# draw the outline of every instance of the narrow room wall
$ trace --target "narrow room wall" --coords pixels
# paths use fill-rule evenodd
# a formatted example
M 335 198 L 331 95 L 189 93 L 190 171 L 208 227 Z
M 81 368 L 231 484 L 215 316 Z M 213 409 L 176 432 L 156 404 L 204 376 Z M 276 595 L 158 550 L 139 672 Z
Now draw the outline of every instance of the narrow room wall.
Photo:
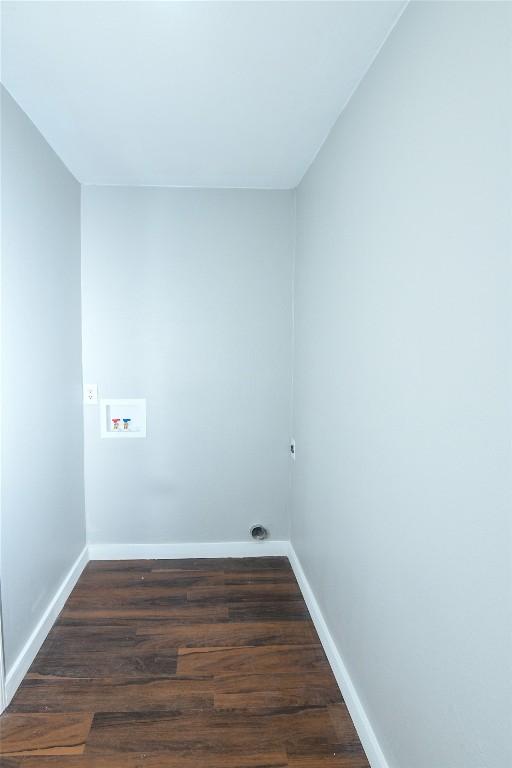
M 147 398 L 147 438 L 125 441 L 101 439 L 97 405 L 85 408 L 85 467 L 88 534 L 91 544 L 165 544 L 181 542 L 246 541 L 251 523 L 268 524 L 273 539 L 288 539 L 291 342 L 291 301 L 293 193 L 232 190 L 185 190 L 158 188 L 83 187 L 83 332 L 85 381 L 98 384 L 101 398 Z
M 2 424 L 1 575 L 4 647 L 7 675 L 13 670 L 17 658 L 85 545 L 81 355 L 80 267 L 80 186 L 9 94 L 1 88 L 2 127 Z
M 292 542 L 391 768 L 476 768 L 512 765 L 511 716 L 511 550 L 510 517 L 512 487 L 511 424 L 511 136 L 511 5 L 504 3 L 411 3 L 297 190 L 297 251 L 295 310 L 294 432 L 297 448 L 293 485 Z

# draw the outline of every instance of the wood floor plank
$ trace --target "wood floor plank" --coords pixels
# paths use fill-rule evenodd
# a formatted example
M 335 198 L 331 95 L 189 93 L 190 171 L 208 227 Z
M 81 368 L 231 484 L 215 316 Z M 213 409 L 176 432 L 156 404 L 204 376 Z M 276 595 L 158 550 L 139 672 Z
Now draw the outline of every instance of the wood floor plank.
M 138 636 L 155 636 L 168 638 L 170 645 L 177 647 L 221 647 L 226 646 L 287 645 L 312 644 L 319 642 L 318 637 L 311 622 L 298 620 L 293 622 L 288 621 L 209 623 L 190 625 L 177 625 L 173 622 L 139 623 L 136 632 Z
M 66 627 L 56 624 L 49 633 L 39 652 L 37 662 L 42 657 L 46 658 L 53 657 L 66 657 L 70 655 L 83 654 L 94 652 L 116 653 L 135 648 L 137 643 L 136 627 L 121 626 L 117 627 L 108 626 L 100 627 L 93 625 L 82 624 L 78 627 Z
M 249 752 L 266 752 L 290 746 L 295 752 L 300 752 L 303 747 L 311 753 L 314 746 L 334 745 L 337 741 L 327 708 L 316 708 L 287 710 L 269 715 L 209 712 L 197 714 L 177 715 L 173 713 L 104 713 L 95 715 L 85 750 L 85 754 L 106 754 L 113 752 L 189 751 L 197 756 L 210 751 L 223 752 L 228 755 Z
M 290 621 L 305 620 L 309 619 L 309 613 L 303 599 L 292 599 L 284 601 L 249 601 L 234 603 L 229 603 L 228 608 L 230 620 L 237 621 L 265 621 L 286 620 Z
M 193 587 L 187 591 L 187 598 L 191 601 L 205 601 L 222 599 L 231 602 L 251 601 L 256 602 L 287 600 L 300 598 L 300 592 L 296 582 L 284 582 L 258 581 L 253 583 L 206 586 Z
M 39 652 L 29 671 L 28 677 L 48 677 L 85 678 L 93 679 L 118 676 L 127 677 L 153 676 L 160 677 L 175 675 L 177 664 L 177 649 L 164 641 L 157 648 L 155 643 L 147 649 L 144 639 L 136 635 L 136 627 L 85 628 L 56 626 L 52 631 Z
M 177 584 L 172 580 L 168 578 L 160 583 L 156 583 L 149 580 L 140 580 L 130 586 L 122 585 L 107 585 L 100 586 L 96 584 L 91 588 L 86 582 L 74 589 L 69 599 L 69 604 L 72 605 L 81 603 L 88 606 L 99 605 L 135 605 L 143 601 L 149 601 L 153 604 L 179 604 L 187 600 L 188 590 L 194 588 L 194 584 L 187 586 Z
M 330 671 L 326 669 L 323 673 L 317 670 L 305 672 L 301 669 L 294 673 L 265 675 L 253 674 L 238 676 L 216 677 L 214 688 L 214 705 L 217 710 L 248 711 L 267 713 L 286 708 L 324 706 L 341 702 L 340 693 Z
M 264 557 L 228 558 L 216 560 L 223 569 L 225 573 L 232 571 L 255 571 L 274 570 L 285 571 L 289 573 L 293 573 L 287 556 L 266 556 Z
M 159 561 L 158 560 L 134 559 L 132 560 L 93 560 L 89 562 L 84 570 L 84 576 L 87 576 L 90 572 L 100 571 L 104 573 L 120 571 L 124 573 L 145 572 L 151 571 Z
M 0 755 L 70 755 L 83 753 L 86 739 L 91 727 L 93 715 L 72 713 L 60 714 L 33 713 L 29 714 L 14 714 L 8 713 L 3 715 L 0 724 Z
M 205 710 L 213 708 L 213 699 L 216 688 L 211 678 L 166 678 L 162 679 L 138 677 L 140 678 L 68 679 L 45 679 L 29 678 L 24 681 L 10 707 L 9 712 L 113 712 L 174 711 Z
M 79 626 L 68 627 L 59 623 L 53 627 L 41 649 L 42 652 L 68 653 L 96 651 L 101 652 L 113 652 L 134 647 L 137 638 L 135 625 L 129 626 L 111 626 L 107 625 L 99 626 L 82 622 Z
M 147 606 L 142 602 L 138 607 L 107 607 L 99 608 L 75 607 L 66 605 L 61 614 L 60 620 L 65 623 L 67 621 L 95 621 L 102 620 L 110 625 L 113 621 L 126 619 L 135 620 L 153 619 L 158 620 L 172 619 L 193 622 L 206 622 L 217 621 L 228 618 L 228 608 L 224 605 L 201 605 L 185 604 L 162 606 Z
M 86 653 L 70 653 L 60 654 L 54 652 L 38 655 L 28 673 L 28 677 L 52 677 L 100 679 L 106 677 L 145 677 L 152 676 L 156 677 L 175 676 L 177 668 L 177 655 L 176 650 L 153 652 L 141 652 L 134 647 L 116 653 L 97 651 Z
M 219 648 L 179 648 L 177 670 L 179 675 L 215 675 L 220 676 L 233 675 L 237 676 L 250 673 L 264 675 L 289 672 L 293 673 L 300 669 L 305 672 L 315 668 L 328 669 L 328 664 L 321 645 L 305 646 L 290 646 L 278 645 L 270 646 Z
M 228 755 L 223 751 L 217 753 L 210 750 L 207 755 L 203 754 L 198 763 L 198 757 L 189 751 L 183 752 L 130 753 L 113 754 L 100 756 L 96 755 L 82 755 L 78 757 L 44 757 L 6 758 L 0 768 L 203 768 L 261 768 L 287 768 L 288 760 L 284 750 L 274 750 L 270 752 L 263 752 Z
M 188 590 L 179 588 L 171 589 L 157 587 L 148 589 L 133 588 L 132 590 L 121 590 L 111 589 L 97 590 L 90 592 L 86 590 L 81 592 L 72 594 L 67 601 L 67 610 L 80 609 L 101 611 L 108 610 L 121 610 L 134 611 L 151 609 L 157 611 L 161 611 L 187 605 L 187 598 Z
M 259 583 L 273 583 L 277 584 L 284 583 L 290 583 L 297 584 L 295 576 L 291 570 L 277 569 L 272 570 L 268 569 L 267 570 L 253 571 L 248 570 L 244 571 L 230 571 L 224 572 L 223 579 L 223 583 L 229 585 Z
M 226 558 L 207 558 L 159 560 L 153 562 L 153 570 L 158 571 L 168 570 L 172 571 L 179 570 L 204 570 L 229 572 L 262 571 L 272 570 L 292 572 L 291 567 L 287 558 L 278 556 L 272 556 L 268 557 Z
M 354 754 L 349 751 L 342 745 L 335 745 L 331 754 L 319 755 L 288 755 L 287 759 L 289 768 L 371 768 L 364 754 L 364 753 Z
M 91 627 L 87 626 L 64 628 L 56 624 L 49 633 L 32 665 L 29 670 L 29 674 L 37 672 L 52 674 L 51 670 L 58 664 L 67 665 L 70 660 L 82 665 L 88 654 L 101 652 L 112 655 L 123 654 L 126 650 L 136 648 L 137 638 L 135 627 Z
M 130 589 L 131 587 L 152 586 L 186 587 L 193 586 L 203 586 L 223 584 L 225 580 L 224 571 L 190 570 L 153 570 L 136 572 L 117 570 L 108 573 L 108 585 L 114 588 Z M 75 588 L 84 588 L 93 590 L 105 588 L 105 573 L 101 571 L 93 571 L 83 575 Z M 281 572 L 269 572 L 271 577 Z M 283 577 L 290 578 L 289 574 L 283 573 Z

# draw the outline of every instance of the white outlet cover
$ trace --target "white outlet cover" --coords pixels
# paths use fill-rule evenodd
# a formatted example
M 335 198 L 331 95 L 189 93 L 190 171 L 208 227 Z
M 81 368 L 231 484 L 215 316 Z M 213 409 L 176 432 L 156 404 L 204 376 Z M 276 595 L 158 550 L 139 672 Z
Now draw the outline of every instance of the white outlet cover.
M 98 388 L 97 384 L 84 384 L 84 403 L 91 405 L 98 405 Z

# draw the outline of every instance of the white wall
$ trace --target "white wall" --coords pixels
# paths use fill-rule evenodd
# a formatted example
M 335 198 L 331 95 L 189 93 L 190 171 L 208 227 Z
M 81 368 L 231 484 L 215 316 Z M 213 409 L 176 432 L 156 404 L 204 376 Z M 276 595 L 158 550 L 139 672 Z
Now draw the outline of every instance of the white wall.
M 203 191 L 156 188 L 83 187 L 83 332 L 85 381 L 97 383 L 102 397 L 147 397 L 147 440 L 100 440 L 98 408 L 91 405 L 85 409 L 85 465 L 88 535 L 91 543 L 160 543 L 245 540 L 252 522 L 268 523 L 273 538 L 288 538 L 291 341 L 291 293 L 293 192 Z
M 81 398 L 80 257 L 80 186 L 10 96 L 2 88 L 2 432 L 1 567 L 3 627 L 7 672 L 85 544 L 83 477 L 83 428 Z
M 496 768 L 512 764 L 511 563 L 510 511 L 512 498 L 511 261 L 511 5 L 503 3 L 411 3 L 324 146 L 297 192 L 296 332 L 294 426 L 298 449 L 293 484 L 292 541 L 392 768 Z

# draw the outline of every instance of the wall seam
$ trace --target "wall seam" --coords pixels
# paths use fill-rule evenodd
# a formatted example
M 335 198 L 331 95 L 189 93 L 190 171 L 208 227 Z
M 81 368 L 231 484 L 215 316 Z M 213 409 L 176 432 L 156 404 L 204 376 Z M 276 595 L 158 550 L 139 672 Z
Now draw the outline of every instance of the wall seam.
M 289 415 L 289 444 L 294 439 L 294 381 L 295 359 L 295 289 L 296 267 L 297 233 L 297 191 L 296 187 L 293 191 L 292 220 L 292 259 L 291 282 L 291 321 L 290 382 Z M 288 445 L 289 455 L 288 502 L 288 536 L 291 541 L 292 520 L 293 514 L 293 481 L 294 461 L 295 455 L 291 457 L 290 446 Z
M 335 127 L 362 83 L 365 79 L 401 18 L 412 0 L 405 0 L 403 6 L 397 15 L 384 38 L 380 44 L 365 70 L 352 89 L 349 95 L 343 104 L 340 111 L 321 142 L 311 160 L 307 165 L 297 185 L 296 190 L 304 179 L 314 164 L 328 140 Z
M 84 264 L 83 251 L 84 239 L 83 228 L 84 189 L 84 185 L 80 182 L 80 317 L 81 339 L 81 367 L 82 389 L 82 465 L 84 516 L 85 538 L 85 543 L 88 547 L 89 541 L 89 530 L 87 510 L 86 479 L 86 413 L 83 395 L 85 386 L 85 380 L 84 373 L 85 369 L 84 348 L 84 313 L 83 309 L 84 303 Z

